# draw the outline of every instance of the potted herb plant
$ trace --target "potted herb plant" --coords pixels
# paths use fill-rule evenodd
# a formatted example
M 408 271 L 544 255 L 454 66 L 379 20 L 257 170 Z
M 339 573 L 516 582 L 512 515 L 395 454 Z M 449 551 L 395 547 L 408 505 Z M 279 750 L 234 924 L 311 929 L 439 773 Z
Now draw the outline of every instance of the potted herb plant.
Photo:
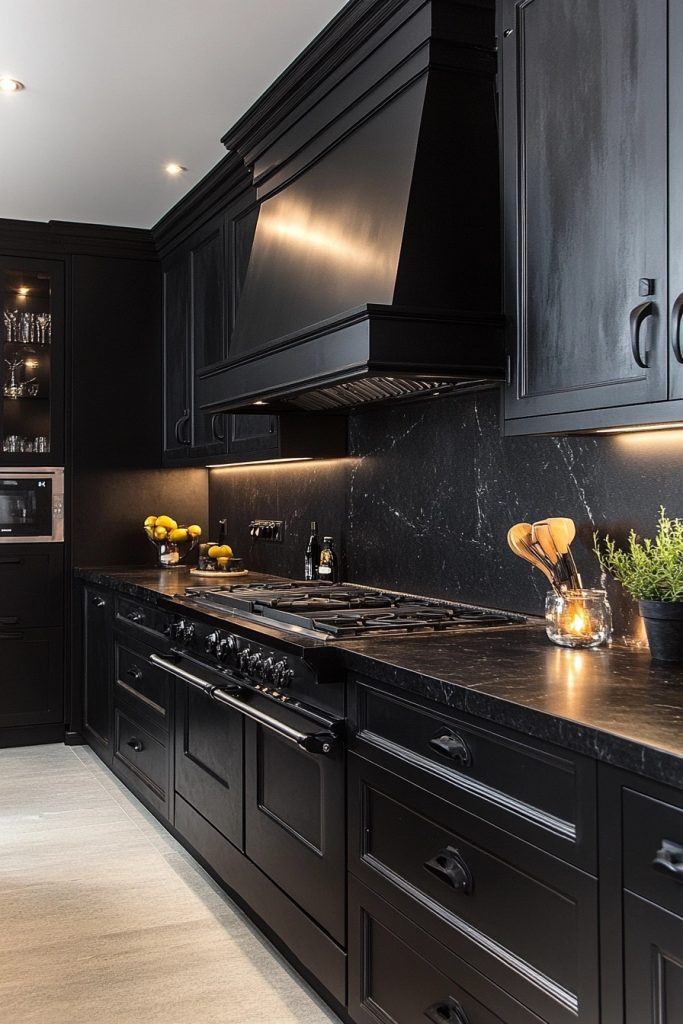
M 625 549 L 618 548 L 614 540 L 607 536 L 601 545 L 596 531 L 594 535 L 594 550 L 603 571 L 607 571 L 638 601 L 640 613 L 643 619 L 653 660 L 665 662 L 683 662 L 683 520 L 676 518 L 668 518 L 662 506 L 654 539 L 639 540 L 634 530 L 630 532 Z

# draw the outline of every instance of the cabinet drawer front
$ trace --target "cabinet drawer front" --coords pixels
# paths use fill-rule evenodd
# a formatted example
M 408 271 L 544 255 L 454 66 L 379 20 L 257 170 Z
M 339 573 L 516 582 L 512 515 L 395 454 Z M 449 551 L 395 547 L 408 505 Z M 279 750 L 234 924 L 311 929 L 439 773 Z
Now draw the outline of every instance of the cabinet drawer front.
M 13 551 L 13 546 L 6 547 L 0 546 L 0 628 L 17 628 L 57 626 L 61 624 L 63 602 L 61 592 L 61 545 L 49 545 L 49 550 L 39 550 L 31 553 Z
M 465 805 L 513 833 L 595 874 L 596 858 L 596 791 L 595 764 L 586 758 L 531 740 L 520 740 L 508 732 L 476 720 L 409 701 L 374 685 L 358 682 L 352 709 L 356 735 L 354 743 L 359 753 L 372 758 L 449 800 Z
M 622 798 L 624 831 L 623 844 L 624 870 L 624 887 L 683 917 L 683 806 L 676 806 L 624 788 Z
M 597 894 L 594 880 L 544 853 L 514 839 L 353 754 L 350 758 L 350 867 L 423 928 L 539 1014 L 555 1021 L 570 1020 L 580 1011 L 587 1021 L 595 1007 L 597 988 Z
M 170 627 L 172 616 L 164 610 L 159 608 L 152 604 L 116 597 L 116 616 L 115 621 L 116 627 L 131 636 L 136 636 L 140 639 L 158 645 L 160 641 L 165 647 L 167 640 L 167 631 Z
M 139 793 L 155 807 L 166 814 L 168 804 L 168 789 L 169 757 L 168 748 L 156 738 L 143 726 L 119 708 L 115 708 L 115 743 L 114 763 L 118 771 L 130 786 Z
M 353 1020 L 363 1024 L 415 1024 L 419 1021 L 427 1024 L 540 1024 L 540 1020 L 429 937 L 373 892 L 351 877 L 349 885 L 349 1011 Z
M 125 645 L 121 641 L 117 641 L 115 647 L 115 662 L 116 700 L 123 698 L 131 699 L 142 707 L 145 713 L 152 716 L 167 729 L 171 684 L 168 675 L 150 663 L 147 656 L 142 650 L 136 651 Z

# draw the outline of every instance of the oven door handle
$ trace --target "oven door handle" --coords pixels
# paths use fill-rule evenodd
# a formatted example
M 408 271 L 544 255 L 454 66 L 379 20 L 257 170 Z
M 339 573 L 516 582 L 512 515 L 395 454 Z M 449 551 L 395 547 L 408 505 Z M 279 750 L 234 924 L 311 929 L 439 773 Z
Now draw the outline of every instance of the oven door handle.
M 332 753 L 338 738 L 332 732 L 314 733 L 303 733 L 240 700 L 218 687 L 211 695 L 216 700 L 234 709 L 310 753 L 327 755 Z
M 210 683 L 191 673 L 190 673 L 178 666 L 172 658 L 166 658 L 152 653 L 149 657 L 150 662 L 176 677 L 210 696 L 215 688 L 215 684 Z

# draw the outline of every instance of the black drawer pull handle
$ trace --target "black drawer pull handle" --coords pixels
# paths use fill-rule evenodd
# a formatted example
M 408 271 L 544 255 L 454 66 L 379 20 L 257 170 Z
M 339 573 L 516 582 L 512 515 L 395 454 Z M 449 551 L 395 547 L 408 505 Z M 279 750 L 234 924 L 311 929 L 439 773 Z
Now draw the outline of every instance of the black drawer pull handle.
M 681 325 L 683 318 L 683 292 L 677 296 L 672 307 L 671 322 L 671 335 L 673 352 L 676 359 L 679 363 L 683 363 L 683 351 L 681 335 Z
M 211 430 L 213 439 L 221 442 L 225 440 L 225 428 L 224 413 L 214 413 L 211 418 Z M 223 423 L 223 428 L 222 432 L 218 429 L 220 423 Z
M 127 675 L 132 678 L 136 680 L 142 679 L 143 674 L 141 670 L 137 667 L 133 667 L 127 670 Z
M 472 758 L 470 750 L 462 736 L 450 729 L 443 727 L 430 739 L 430 745 L 435 751 L 460 763 L 462 767 L 469 767 L 472 762 Z
M 95 607 L 100 608 L 106 606 L 106 601 L 103 597 L 93 596 L 91 599 L 91 604 Z
M 0 617 L 0 625 L 15 625 L 19 623 L 19 618 L 15 616 L 9 616 L 7 617 Z
M 654 314 L 654 304 L 650 301 L 643 303 L 631 310 L 629 319 L 630 323 L 631 343 L 634 360 L 640 368 L 648 368 L 648 353 L 641 355 L 640 338 L 642 325 L 646 319 Z
M 140 752 L 144 750 L 144 746 L 141 740 L 135 738 L 131 738 L 127 743 L 127 745 L 137 752 Z
M 0 559 L 0 565 L 5 565 L 9 566 L 14 565 L 20 565 L 24 564 L 24 559 Z
M 474 883 L 472 873 L 459 851 L 449 845 L 432 858 L 424 863 L 425 869 L 450 887 L 465 894 L 469 894 L 473 891 Z
M 434 1024 L 469 1024 L 469 1020 L 461 1004 L 455 998 L 451 997 L 446 1000 L 434 1004 L 425 1010 L 423 1015 Z
M 679 881 L 683 882 L 683 846 L 668 840 L 662 840 L 661 846 L 656 855 L 652 865 L 654 869 Z
M 128 620 L 134 623 L 138 623 L 142 621 L 144 617 L 144 613 L 141 611 L 136 609 L 129 612 L 127 615 Z

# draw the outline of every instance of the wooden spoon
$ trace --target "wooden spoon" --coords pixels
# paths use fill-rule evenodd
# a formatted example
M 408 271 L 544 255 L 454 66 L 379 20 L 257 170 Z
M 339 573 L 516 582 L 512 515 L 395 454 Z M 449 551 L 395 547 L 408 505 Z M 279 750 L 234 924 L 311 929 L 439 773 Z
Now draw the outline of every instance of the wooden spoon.
M 507 535 L 508 544 L 513 552 L 521 558 L 527 561 L 542 572 L 550 582 L 554 589 L 558 590 L 558 583 L 552 570 L 546 560 L 537 554 L 531 545 L 531 524 L 521 523 L 511 527 Z
M 576 535 L 576 528 L 572 519 L 565 517 L 550 517 L 546 521 L 552 535 L 553 541 L 568 570 L 572 580 L 573 589 L 582 589 L 582 581 L 575 562 L 570 546 Z

